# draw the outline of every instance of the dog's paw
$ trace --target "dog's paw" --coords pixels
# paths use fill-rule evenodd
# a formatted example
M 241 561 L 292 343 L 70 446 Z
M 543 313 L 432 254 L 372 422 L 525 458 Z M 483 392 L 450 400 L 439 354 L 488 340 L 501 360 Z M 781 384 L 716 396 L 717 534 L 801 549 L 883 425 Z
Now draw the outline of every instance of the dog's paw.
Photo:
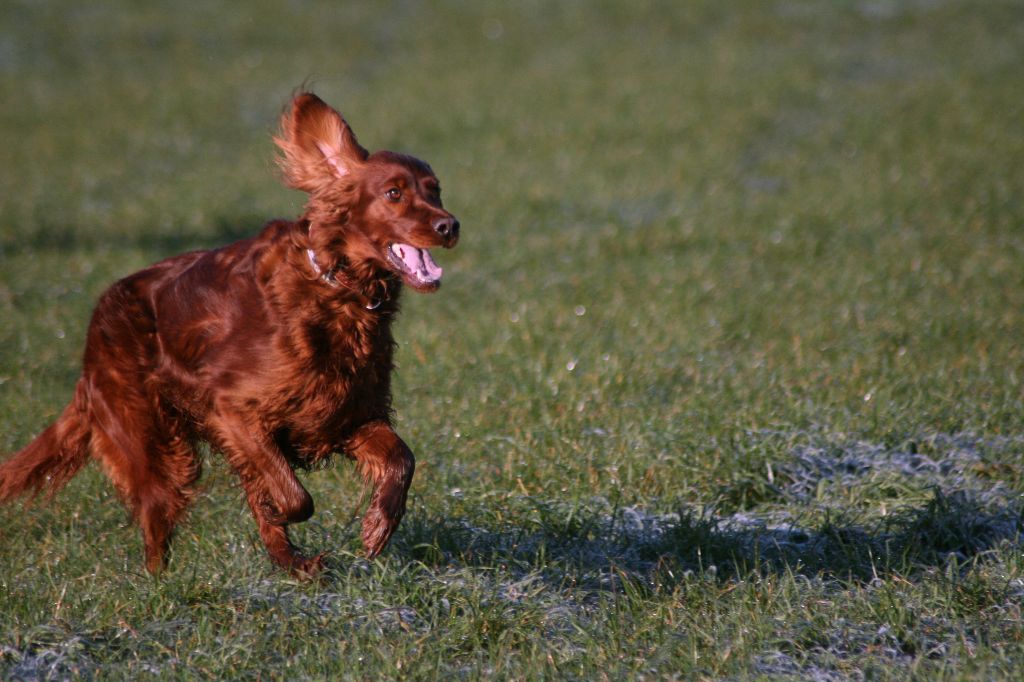
M 371 505 L 363 519 L 361 537 L 365 552 L 368 559 L 374 559 L 384 549 L 400 520 L 387 516 L 377 505 Z
M 295 556 L 289 570 L 294 577 L 301 580 L 311 580 L 320 577 L 323 573 L 326 567 L 325 561 L 326 553 L 321 553 L 312 557 L 308 557 Z

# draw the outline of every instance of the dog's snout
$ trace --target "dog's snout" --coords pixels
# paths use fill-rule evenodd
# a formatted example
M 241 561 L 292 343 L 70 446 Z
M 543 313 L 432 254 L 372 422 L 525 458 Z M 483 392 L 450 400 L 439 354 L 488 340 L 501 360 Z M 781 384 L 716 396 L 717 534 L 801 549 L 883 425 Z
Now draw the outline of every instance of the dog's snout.
M 443 238 L 447 241 L 454 241 L 458 237 L 460 225 L 459 221 L 452 216 L 447 216 L 436 221 L 433 225 L 434 230 Z

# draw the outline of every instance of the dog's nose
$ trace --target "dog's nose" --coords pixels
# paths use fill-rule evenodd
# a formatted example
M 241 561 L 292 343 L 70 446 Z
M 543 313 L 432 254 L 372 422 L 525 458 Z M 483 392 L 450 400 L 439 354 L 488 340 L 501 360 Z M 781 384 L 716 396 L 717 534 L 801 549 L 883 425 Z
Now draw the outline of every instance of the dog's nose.
M 459 233 L 460 224 L 458 220 L 452 216 L 438 219 L 433 225 L 434 230 L 442 237 L 448 241 L 456 239 Z

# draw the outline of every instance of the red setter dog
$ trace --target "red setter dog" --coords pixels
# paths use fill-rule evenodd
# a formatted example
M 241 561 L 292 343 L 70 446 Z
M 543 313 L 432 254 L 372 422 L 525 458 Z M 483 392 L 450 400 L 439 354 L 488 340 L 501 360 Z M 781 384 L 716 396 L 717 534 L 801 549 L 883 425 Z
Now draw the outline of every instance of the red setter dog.
M 371 559 L 384 548 L 403 515 L 414 468 L 414 454 L 392 429 L 390 380 L 394 346 L 391 329 L 403 283 L 422 293 L 439 289 L 442 273 L 427 249 L 456 245 L 460 224 L 442 205 L 438 180 L 426 162 L 389 151 L 367 153 L 339 113 L 308 92 L 294 98 L 275 139 L 286 184 L 310 195 L 300 220 L 270 222 L 258 236 L 220 248 L 172 257 L 116 282 L 99 300 L 88 330 L 82 374 L 72 400 L 55 423 L 0 467 L 0 502 L 24 493 L 55 492 L 85 464 L 90 454 L 98 460 L 142 529 L 147 570 L 157 573 L 165 564 L 171 533 L 192 499 L 201 468 L 194 444 L 203 439 L 223 453 L 239 477 L 268 553 L 276 563 L 298 575 L 314 575 L 322 566 L 322 555 L 305 559 L 288 540 L 287 525 L 309 519 L 315 506 L 294 472 L 341 452 L 356 460 L 374 490 L 362 527 L 362 542 Z

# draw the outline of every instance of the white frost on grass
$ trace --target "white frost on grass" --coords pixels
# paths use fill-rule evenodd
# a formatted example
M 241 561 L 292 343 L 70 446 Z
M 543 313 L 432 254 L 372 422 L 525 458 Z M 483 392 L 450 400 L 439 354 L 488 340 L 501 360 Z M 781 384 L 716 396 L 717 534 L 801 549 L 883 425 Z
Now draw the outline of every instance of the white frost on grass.
M 97 666 L 86 651 L 86 641 L 80 635 L 73 635 L 63 640 L 49 643 L 45 646 L 38 646 L 22 651 L 6 646 L 0 649 L 3 658 L 12 658 L 18 661 L 6 671 L 9 680 L 59 679 L 90 677 L 95 674 Z
M 987 468 L 997 468 L 1003 462 L 1018 462 L 1024 452 L 1024 438 L 983 437 L 967 432 L 952 434 L 929 434 L 907 439 L 898 446 L 892 447 L 884 444 L 813 433 L 790 434 L 775 432 L 761 432 L 759 436 L 792 438 L 797 435 L 801 442 L 791 448 L 789 460 L 772 464 L 777 482 L 787 494 L 798 500 L 809 500 L 819 495 L 822 484 L 846 488 L 873 482 L 884 476 L 892 476 L 921 487 L 937 487 L 945 491 L 970 491 L 985 502 L 1007 500 L 1013 493 L 1002 481 L 992 480 L 984 475 Z

